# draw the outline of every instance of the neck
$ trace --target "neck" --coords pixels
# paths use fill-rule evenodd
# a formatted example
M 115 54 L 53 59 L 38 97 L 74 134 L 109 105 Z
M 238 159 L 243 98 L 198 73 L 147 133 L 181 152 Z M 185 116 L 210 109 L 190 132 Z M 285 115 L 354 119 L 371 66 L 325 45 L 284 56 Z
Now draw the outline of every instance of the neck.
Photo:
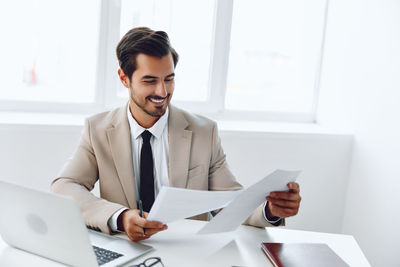
M 153 117 L 146 113 L 134 103 L 131 100 L 129 103 L 129 109 L 132 116 L 140 126 L 147 129 L 150 128 L 158 121 L 160 117 Z

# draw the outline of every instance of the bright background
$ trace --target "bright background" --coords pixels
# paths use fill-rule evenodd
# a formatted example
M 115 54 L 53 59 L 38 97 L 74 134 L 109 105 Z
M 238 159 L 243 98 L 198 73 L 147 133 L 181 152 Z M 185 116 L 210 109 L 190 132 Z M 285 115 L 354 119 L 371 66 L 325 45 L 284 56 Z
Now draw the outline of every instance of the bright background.
M 315 124 L 286 123 L 250 121 L 219 120 L 221 138 L 231 166 L 240 181 L 245 185 L 249 185 L 261 176 L 276 168 L 299 168 L 305 170 L 300 178 L 303 199 L 300 213 L 294 218 L 288 220 L 288 228 L 350 234 L 354 236 L 372 266 L 400 266 L 398 238 L 400 234 L 400 215 L 398 211 L 400 179 L 399 163 L 400 159 L 400 129 L 398 121 L 400 94 L 400 2 L 395 0 L 330 0 L 324 53 Z M 0 112 L 0 168 L 2 172 L 0 179 L 48 190 L 49 184 L 76 147 L 82 127 L 82 118 L 57 114 Z M 18 56 L 6 53 L 15 45 L 8 39 L 2 38 L 0 51 L 2 59 Z M 3 21 L 5 10 L 0 8 L 1 32 L 18 33 L 11 27 L 5 27 Z M 15 75 L 16 71 L 8 74 L 1 68 L 1 82 L 9 81 L 8 75 Z M 258 82 L 257 76 L 252 76 L 254 83 Z M 23 69 L 20 71 L 19 82 L 23 76 Z M 75 68 L 84 67 L 76 62 Z M 10 82 L 18 88 L 18 82 Z M 232 29 L 232 39 L 236 31 Z M 84 41 L 81 45 L 91 45 Z

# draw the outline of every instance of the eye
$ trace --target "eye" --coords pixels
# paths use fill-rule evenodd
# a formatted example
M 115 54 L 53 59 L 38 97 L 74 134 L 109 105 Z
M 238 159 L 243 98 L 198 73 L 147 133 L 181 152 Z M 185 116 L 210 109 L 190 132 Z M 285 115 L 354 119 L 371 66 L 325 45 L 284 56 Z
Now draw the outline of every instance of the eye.
M 170 77 L 170 78 L 165 79 L 165 82 L 170 82 L 174 80 L 174 77 Z
M 155 80 L 144 80 L 143 82 L 147 84 L 151 84 L 155 83 Z

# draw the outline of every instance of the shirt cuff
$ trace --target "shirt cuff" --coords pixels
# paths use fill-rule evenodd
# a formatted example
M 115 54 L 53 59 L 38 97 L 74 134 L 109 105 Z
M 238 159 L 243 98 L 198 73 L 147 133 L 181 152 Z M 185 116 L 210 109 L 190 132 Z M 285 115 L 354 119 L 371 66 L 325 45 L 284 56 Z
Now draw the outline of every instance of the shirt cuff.
M 279 225 L 280 225 L 280 220 L 281 222 L 282 218 L 276 217 L 274 217 L 279 219 L 273 220 L 269 220 L 266 214 L 266 208 L 268 201 L 265 201 L 263 209 L 263 217 L 264 215 L 265 220 L 272 224 L 276 226 Z
M 129 208 L 122 208 L 117 211 L 110 217 L 108 221 L 108 225 L 111 231 L 117 233 L 123 231 L 118 230 L 118 228 L 117 221 L 120 214 L 124 211 L 128 209 Z

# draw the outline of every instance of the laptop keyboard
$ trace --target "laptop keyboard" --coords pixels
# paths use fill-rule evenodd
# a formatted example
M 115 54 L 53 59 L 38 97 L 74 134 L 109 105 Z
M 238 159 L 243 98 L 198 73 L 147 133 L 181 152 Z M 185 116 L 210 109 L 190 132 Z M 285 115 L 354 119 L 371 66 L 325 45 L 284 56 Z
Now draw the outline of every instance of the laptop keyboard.
M 98 264 L 101 265 L 105 264 L 109 262 L 122 256 L 124 255 L 108 250 L 98 247 L 94 246 L 93 247 L 97 260 Z

